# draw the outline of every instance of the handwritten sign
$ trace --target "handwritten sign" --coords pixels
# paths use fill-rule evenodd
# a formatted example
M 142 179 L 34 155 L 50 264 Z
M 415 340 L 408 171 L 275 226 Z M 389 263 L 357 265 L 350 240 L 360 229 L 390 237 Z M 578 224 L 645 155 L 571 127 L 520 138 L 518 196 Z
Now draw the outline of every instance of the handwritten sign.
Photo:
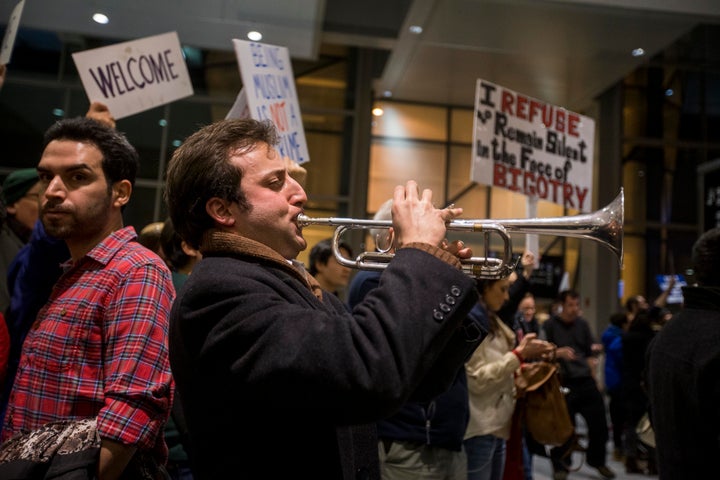
M 178 37 L 176 31 L 164 34 L 76 53 L 72 55 L 83 85 L 90 101 L 99 101 L 105 103 L 114 117 L 118 119 L 165 104 L 193 94 L 193 89 Z
M 481 184 L 503 188 L 585 212 L 591 209 L 594 133 L 594 120 L 483 80 L 477 80 L 476 90 L 471 180 Z
M 0 65 L 5 65 L 10 63 L 12 52 L 24 6 L 26 0 L 21 0 L 14 8 L 9 19 L 0 50 Z
M 257 120 L 270 119 L 276 127 L 281 141 L 277 147 L 281 155 L 290 158 L 299 164 L 309 161 L 309 157 L 289 54 L 287 48 L 265 44 L 234 39 L 233 42 L 239 66 L 250 116 Z

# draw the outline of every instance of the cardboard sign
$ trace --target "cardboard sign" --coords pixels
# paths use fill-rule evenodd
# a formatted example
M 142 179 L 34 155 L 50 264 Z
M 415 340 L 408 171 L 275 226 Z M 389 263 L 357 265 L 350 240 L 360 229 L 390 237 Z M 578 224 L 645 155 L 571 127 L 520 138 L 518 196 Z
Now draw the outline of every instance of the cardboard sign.
M 2 44 L 0 48 L 0 65 L 5 65 L 10 63 L 11 56 L 24 6 L 26 0 L 21 0 L 15 7 L 12 12 L 6 28 Z
M 233 41 L 242 79 L 244 92 L 250 117 L 259 120 L 271 120 L 277 128 L 280 139 L 277 149 L 282 156 L 288 157 L 299 164 L 309 161 L 309 157 L 291 63 L 288 48 L 234 39 Z
M 90 101 L 100 101 L 107 105 L 112 115 L 118 119 L 165 104 L 193 94 L 193 89 L 178 37 L 176 31 L 164 34 L 76 53 L 72 55 L 86 93 Z
M 535 99 L 486 81 L 478 79 L 476 87 L 474 130 L 473 136 L 471 180 L 484 185 L 504 188 L 584 212 L 589 212 L 591 208 L 594 136 L 595 123 L 593 119 Z

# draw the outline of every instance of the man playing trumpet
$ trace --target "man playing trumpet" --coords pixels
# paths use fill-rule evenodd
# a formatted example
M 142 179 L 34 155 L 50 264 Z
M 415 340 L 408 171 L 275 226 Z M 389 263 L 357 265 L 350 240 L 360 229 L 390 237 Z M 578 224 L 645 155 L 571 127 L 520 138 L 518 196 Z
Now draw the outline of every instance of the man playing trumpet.
M 377 443 L 374 422 L 395 412 L 406 400 L 429 398 L 447 388 L 480 339 L 480 327 L 465 318 L 477 299 L 473 279 L 461 271 L 459 258 L 468 258 L 472 252 L 455 244 L 441 248 L 448 222 L 462 213 L 461 208 L 434 209 L 430 189 L 419 194 L 415 181 L 395 188 L 392 209 L 396 254 L 383 274 L 379 287 L 349 314 L 337 297 L 323 293 L 292 261 L 307 246 L 297 219 L 308 199 L 302 187 L 289 175 L 285 164 L 275 148 L 276 134 L 271 124 L 244 119 L 219 121 L 192 134 L 175 153 L 168 166 L 166 195 L 170 216 L 180 236 L 203 255 L 173 306 L 170 339 L 171 363 L 186 415 L 194 454 L 194 473 L 198 479 L 235 478 L 379 478 Z

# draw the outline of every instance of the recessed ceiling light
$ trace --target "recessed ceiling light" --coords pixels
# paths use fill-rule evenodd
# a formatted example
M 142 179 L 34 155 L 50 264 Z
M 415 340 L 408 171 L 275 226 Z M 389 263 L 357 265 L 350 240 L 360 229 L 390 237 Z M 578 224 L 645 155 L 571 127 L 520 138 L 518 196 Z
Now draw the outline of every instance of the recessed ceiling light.
M 372 109 L 372 114 L 377 117 L 382 116 L 384 113 L 383 109 L 379 107 L 376 107 Z
M 386 97 L 392 97 L 392 92 L 390 90 L 386 90 L 383 92 L 383 96 Z
M 92 18 L 95 22 L 99 24 L 104 24 L 102 25 L 109 23 L 109 17 L 106 15 L 102 13 L 96 13 L 94 14 L 93 14 Z
M 670 88 L 669 88 L 665 90 L 665 95 L 669 97 L 673 95 L 674 94 L 674 90 Z
M 158 121 L 159 126 L 163 127 L 167 126 L 167 121 L 166 119 L 162 119 Z
M 417 25 L 412 25 L 409 27 L 409 31 L 414 34 L 420 34 L 423 32 L 423 28 L 421 26 Z
M 247 38 L 253 41 L 260 41 L 263 37 L 261 33 L 257 31 L 251 31 L 247 33 Z
M 52 110 L 52 114 L 57 117 L 63 117 L 65 114 L 64 110 L 60 108 L 56 108 Z
M 643 56 L 645 53 L 644 49 L 642 48 L 636 48 L 632 50 L 632 56 L 637 57 Z

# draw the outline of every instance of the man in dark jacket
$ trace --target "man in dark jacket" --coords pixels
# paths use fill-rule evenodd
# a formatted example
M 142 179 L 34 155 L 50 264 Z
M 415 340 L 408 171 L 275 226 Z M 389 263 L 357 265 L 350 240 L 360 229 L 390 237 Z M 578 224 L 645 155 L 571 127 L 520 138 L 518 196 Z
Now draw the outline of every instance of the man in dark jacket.
M 464 368 L 459 368 L 452 386 L 447 391 L 428 401 L 421 402 L 417 401 L 407 402 L 396 414 L 377 422 L 382 479 L 389 480 L 416 478 L 446 480 L 467 480 L 467 459 L 463 450 L 463 441 L 469 417 L 467 377 Z M 363 301 L 367 294 L 379 285 L 381 276 L 379 272 L 363 271 L 354 276 L 349 288 L 348 303 L 351 309 Z M 376 215 L 374 219 L 386 219 Z
M 394 189 L 393 222 L 397 252 L 383 273 L 380 285 L 350 314 L 338 298 L 321 290 L 309 275 L 292 261 L 306 245 L 299 218 L 308 199 L 302 187 L 289 175 L 284 160 L 275 149 L 276 133 L 270 123 L 246 119 L 220 121 L 193 133 L 175 153 L 168 166 L 166 195 L 171 219 L 180 236 L 203 255 L 173 306 L 170 340 L 171 364 L 186 416 L 193 453 L 193 472 L 197 479 L 242 478 L 300 478 L 306 476 L 318 479 L 379 478 L 377 439 L 373 423 L 397 411 L 409 398 L 430 398 L 449 387 L 463 361 L 479 342 L 479 327 L 465 317 L 477 300 L 473 280 L 462 272 L 458 256 L 466 257 L 472 253 L 456 244 L 441 249 L 448 221 L 461 214 L 461 208 L 434 209 L 429 189 L 420 194 L 414 181 Z
M 720 330 L 720 277 L 718 273 L 720 266 L 720 228 L 714 228 L 701 235 L 692 250 L 692 261 L 696 282 L 694 286 L 683 287 L 684 307 L 657 333 L 648 350 L 647 376 L 651 418 L 655 433 L 660 479 L 710 478 L 716 475 L 717 460 L 720 456 Z

